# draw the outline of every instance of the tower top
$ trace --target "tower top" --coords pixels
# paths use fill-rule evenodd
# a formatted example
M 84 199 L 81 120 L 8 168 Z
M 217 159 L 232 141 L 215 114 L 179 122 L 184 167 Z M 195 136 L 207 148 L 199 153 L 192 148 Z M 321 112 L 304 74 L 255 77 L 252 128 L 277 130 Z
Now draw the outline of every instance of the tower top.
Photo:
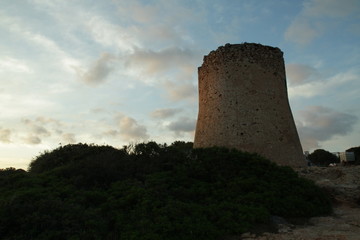
M 206 66 L 216 65 L 217 66 L 223 62 L 240 62 L 238 61 L 253 63 L 259 63 L 265 67 L 276 68 L 277 70 L 279 63 L 283 65 L 283 52 L 278 48 L 255 43 L 251 43 L 231 44 L 228 43 L 223 46 L 218 47 L 217 50 L 212 51 L 207 55 L 204 56 L 203 63 L 199 68 Z

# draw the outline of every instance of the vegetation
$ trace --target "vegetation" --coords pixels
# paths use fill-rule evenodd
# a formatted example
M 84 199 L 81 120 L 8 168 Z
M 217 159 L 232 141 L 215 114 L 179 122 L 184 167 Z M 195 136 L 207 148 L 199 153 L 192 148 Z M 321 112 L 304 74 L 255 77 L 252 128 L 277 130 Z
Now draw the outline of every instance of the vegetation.
M 62 146 L 50 152 L 45 152 L 33 160 L 28 171 L 9 169 L 0 170 L 0 235 L 3 240 L 20 239 L 102 239 L 187 240 L 218 239 L 224 236 L 240 234 L 261 223 L 268 223 L 271 214 L 286 217 L 309 217 L 330 213 L 331 205 L 325 194 L 310 181 L 298 177 L 292 169 L 287 167 L 280 167 L 258 155 L 220 148 L 198 149 L 192 150 L 192 143 L 176 142 L 168 146 L 150 142 L 127 146 L 121 149 L 111 147 L 80 144 Z
M 346 152 L 354 152 L 355 156 L 355 163 L 356 165 L 360 165 L 360 146 L 356 147 L 353 147 L 346 150 Z
M 325 150 L 321 149 L 318 149 L 313 152 L 314 153 L 309 154 L 309 156 L 308 157 L 311 162 L 317 166 L 329 166 L 329 164 L 334 163 L 339 163 L 340 161 L 338 157 L 331 153 Z

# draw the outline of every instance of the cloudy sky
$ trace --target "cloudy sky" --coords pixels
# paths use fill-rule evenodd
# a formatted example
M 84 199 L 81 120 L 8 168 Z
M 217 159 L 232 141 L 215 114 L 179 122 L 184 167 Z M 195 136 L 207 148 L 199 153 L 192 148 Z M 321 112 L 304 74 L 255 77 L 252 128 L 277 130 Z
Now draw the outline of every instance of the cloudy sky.
M 360 1 L 354 0 L 157 0 L 0 0 L 0 168 L 13 167 L 27 168 L 30 160 L 42 152 L 66 144 L 79 142 L 111 145 L 117 147 L 132 143 L 154 140 L 160 143 L 170 143 L 176 140 L 193 141 L 194 131 L 198 108 L 197 97 L 197 67 L 201 65 L 203 56 L 227 43 L 253 42 L 278 47 L 284 52 L 287 71 L 288 89 L 292 109 L 304 150 L 323 148 L 330 151 L 343 151 L 347 148 L 360 145 Z

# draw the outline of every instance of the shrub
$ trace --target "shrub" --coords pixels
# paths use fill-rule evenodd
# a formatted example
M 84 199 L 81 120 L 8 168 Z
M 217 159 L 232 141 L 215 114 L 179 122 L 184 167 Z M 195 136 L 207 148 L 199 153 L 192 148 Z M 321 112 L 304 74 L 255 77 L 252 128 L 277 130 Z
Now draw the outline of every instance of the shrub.
M 331 153 L 325 150 L 321 149 L 316 149 L 313 153 L 309 154 L 308 159 L 314 164 L 318 166 L 329 166 L 329 164 L 334 163 L 339 163 L 340 161 L 338 157 Z
M 0 172 L 0 176 L 4 183 L 0 185 L 0 191 L 5 194 L 0 195 L 0 235 L 5 239 L 172 239 L 218 239 L 224 236 L 235 235 L 248 231 L 259 223 L 268 223 L 271 214 L 286 217 L 310 217 L 330 213 L 332 207 L 325 194 L 310 181 L 299 178 L 293 170 L 287 167 L 281 167 L 257 155 L 222 148 L 192 149 L 192 143 L 176 142 L 168 146 L 150 142 L 117 149 L 111 147 L 80 144 L 63 146 L 50 152 L 43 153 L 32 161 L 28 173 L 12 169 L 7 172 Z M 11 178 L 14 182 L 4 181 Z

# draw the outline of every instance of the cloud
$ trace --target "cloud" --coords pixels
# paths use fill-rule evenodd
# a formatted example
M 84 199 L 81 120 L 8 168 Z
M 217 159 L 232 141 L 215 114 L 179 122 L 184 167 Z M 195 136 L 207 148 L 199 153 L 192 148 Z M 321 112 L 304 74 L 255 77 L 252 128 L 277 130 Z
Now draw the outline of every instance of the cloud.
M 57 142 L 64 141 L 68 143 L 74 143 L 74 136 L 67 133 L 63 133 L 62 128 L 66 128 L 64 124 L 58 120 L 48 117 L 41 116 L 33 119 L 23 118 L 21 122 L 25 128 L 24 129 L 22 135 L 25 136 L 20 138 L 26 143 L 34 145 L 42 143 L 45 138 L 48 142 L 55 141 Z
M 141 46 L 151 48 L 155 47 L 156 48 L 167 46 L 174 46 L 185 45 L 194 42 L 188 32 L 189 27 L 183 27 L 188 24 L 193 26 L 197 23 L 202 21 L 201 15 L 199 10 L 194 8 L 195 5 L 192 5 L 192 8 L 185 6 L 177 1 L 168 0 L 166 1 L 155 1 L 150 4 L 135 0 L 131 1 L 114 0 L 118 8 L 119 15 L 123 19 L 127 19 L 127 23 L 132 22 L 134 27 L 130 30 L 132 35 L 141 42 Z M 141 40 L 147 40 L 145 42 Z
M 155 51 L 142 49 L 137 49 L 131 54 L 125 57 L 125 67 L 135 69 L 145 76 L 152 76 L 160 74 L 168 73 L 169 71 L 174 72 L 184 72 L 191 76 L 195 69 L 199 55 L 195 50 L 185 49 L 180 48 L 176 47 L 171 47 L 159 51 Z
M 79 68 L 75 68 L 81 80 L 87 84 L 92 85 L 96 85 L 104 82 L 113 69 L 111 65 L 111 61 L 115 59 L 114 58 L 113 56 L 107 53 L 103 53 L 101 57 L 97 60 L 95 62 L 88 70 L 84 72 L 84 71 Z
M 155 118 L 162 119 L 171 117 L 180 112 L 181 112 L 181 109 L 175 108 L 166 108 L 164 109 L 158 109 L 152 112 L 151 112 L 150 116 L 153 118 Z
M 336 0 L 314 0 L 310 1 L 306 1 L 304 5 L 304 7 L 303 14 L 310 17 L 345 17 L 359 10 L 360 8 L 359 1 L 357 0 L 344 0 L 340 1 Z
M 332 23 L 327 21 L 330 19 L 337 19 L 335 20 L 343 19 L 353 14 L 359 13 L 360 7 L 360 2 L 356 0 L 345 0 L 341 1 L 335 0 L 308 0 L 304 2 L 302 11 L 295 18 L 288 28 L 285 33 L 285 39 L 296 43 L 301 45 L 305 45 L 309 43 L 321 35 L 330 27 Z
M 31 73 L 33 72 L 29 66 L 23 61 L 10 57 L 3 57 L 5 58 L 0 59 L 0 72 L 5 72 L 5 71 L 21 73 Z
M 111 72 L 115 70 L 113 65 L 116 63 L 123 65 L 123 72 L 138 79 L 143 82 L 148 83 L 160 82 L 170 77 L 180 81 L 192 81 L 196 72 L 196 67 L 200 55 L 197 51 L 193 51 L 189 49 L 183 49 L 175 47 L 177 48 L 169 48 L 157 51 L 136 48 L 132 53 L 115 56 L 107 53 L 105 53 L 86 71 L 79 67 L 74 67 L 78 75 L 83 82 L 93 85 L 103 83 Z
M 65 133 L 60 137 L 62 137 L 62 141 L 66 144 L 72 144 L 76 142 L 75 137 L 76 136 L 72 133 Z
M 177 136 L 181 136 L 185 133 L 191 133 L 195 131 L 196 121 L 196 119 L 184 117 L 182 117 L 177 120 L 173 122 L 172 122 L 167 126 L 169 130 L 173 131 Z
M 119 133 L 117 130 L 108 130 L 102 133 L 106 136 L 115 137 L 116 137 L 120 134 Z
M 98 108 L 94 108 L 90 110 L 91 113 L 96 114 L 101 114 L 106 112 L 106 109 L 105 108 L 97 107 Z
M 42 140 L 41 138 L 45 138 L 51 136 L 51 134 L 44 126 L 39 124 L 36 120 L 34 121 L 29 119 L 25 119 L 25 118 L 21 120 L 22 122 L 26 127 L 27 132 L 27 136 L 22 138 L 23 139 L 25 143 L 33 145 L 39 144 L 43 141 Z
M 301 85 L 310 81 L 314 79 L 314 77 L 319 77 L 319 75 L 316 69 L 310 66 L 301 64 L 287 64 L 286 67 L 286 72 L 289 84 L 290 85 L 294 86 L 299 85 Z
M 10 129 L 4 129 L 0 127 L 0 142 L 5 143 L 9 143 L 11 142 L 10 137 L 11 139 L 11 135 L 12 133 Z
M 309 43 L 317 37 L 321 35 L 320 30 L 321 29 L 315 29 L 309 21 L 310 20 L 304 19 L 299 17 L 295 19 L 286 31 L 285 34 L 285 39 L 296 43 L 301 45 L 305 45 Z
M 38 137 L 33 135 L 29 135 L 26 137 L 22 139 L 26 142 L 25 143 L 33 145 L 35 145 L 39 144 L 43 141 Z
M 81 66 L 80 61 L 74 58 L 60 47 L 57 42 L 49 38 L 44 35 L 37 33 L 39 32 L 32 31 L 32 27 L 30 23 L 23 20 L 15 16 L 10 16 L 3 12 L 0 12 L 0 26 L 5 26 L 9 32 L 17 35 L 16 37 L 19 39 L 25 40 L 26 43 L 32 43 L 31 48 L 37 47 L 41 52 L 47 51 L 49 56 L 52 56 L 51 60 L 48 56 L 47 61 L 55 61 L 58 67 L 59 61 L 61 65 L 66 72 L 74 73 L 74 66 Z M 32 70 L 26 66 L 24 62 L 20 62 L 15 59 L 15 63 L 12 61 L 11 65 L 17 64 L 16 69 L 23 71 L 32 72 Z
M 15 82 L 13 86 L 6 86 L 5 92 L 0 92 L 1 114 L 1 119 L 17 119 L 22 116 L 32 115 L 34 112 L 49 111 L 57 109 L 57 105 L 51 101 L 54 99 L 47 99 L 42 95 L 38 93 L 32 92 L 34 89 L 29 90 L 26 86 L 18 85 L 20 84 Z M 43 90 L 41 87 L 39 90 Z
M 289 96 L 290 98 L 303 97 L 308 98 L 316 96 L 325 95 L 329 95 L 331 94 L 336 95 L 340 93 L 338 90 L 339 86 L 345 87 L 350 86 L 347 88 L 352 89 L 359 86 L 352 86 L 351 88 L 352 84 L 357 84 L 360 77 L 360 74 L 355 70 L 347 70 L 349 71 L 339 73 L 334 76 L 330 77 L 326 79 L 320 78 L 320 74 L 316 73 L 308 78 L 312 81 L 304 80 L 302 84 L 294 85 L 290 85 L 288 89 Z M 315 76 L 319 76 L 319 78 L 315 78 Z
M 177 101 L 186 99 L 195 100 L 197 90 L 193 83 L 192 83 L 196 75 L 198 62 L 201 58 L 199 52 L 188 49 L 183 49 L 176 47 L 168 48 L 158 51 L 140 49 L 136 49 L 134 53 L 123 57 L 125 68 L 129 74 L 148 84 L 159 84 L 166 92 L 167 97 L 173 101 Z
M 56 23 L 60 25 L 62 29 L 68 30 L 65 34 L 70 35 L 70 40 L 79 38 L 72 33 L 80 31 L 81 35 L 86 34 L 90 35 L 90 39 L 104 47 L 109 48 L 115 48 L 117 52 L 127 53 L 131 52 L 136 48 L 157 48 L 166 46 L 179 45 L 189 42 L 192 39 L 183 26 L 185 23 L 194 24 L 200 19 L 199 12 L 184 6 L 176 1 L 155 1 L 150 4 L 135 0 L 130 1 L 116 0 L 112 0 L 110 4 L 113 9 L 104 9 L 96 3 L 91 10 L 84 1 L 70 3 L 63 1 L 50 2 L 35 0 L 37 10 L 42 10 L 42 12 L 56 20 Z
M 167 81 L 165 82 L 164 82 L 163 86 L 167 92 L 168 97 L 170 100 L 177 101 L 185 99 L 188 99 L 192 101 L 196 101 L 196 96 L 197 90 L 195 85 L 191 83 L 181 83 L 183 82 L 178 83 L 170 82 L 171 81 Z
M 158 16 L 159 9 L 154 5 L 142 5 L 138 2 L 134 1 L 128 8 L 120 8 L 119 11 L 120 11 L 124 14 L 130 14 L 133 20 L 140 23 L 146 23 L 155 22 Z
M 47 124 L 51 124 L 59 127 L 63 125 L 60 121 L 52 118 L 40 116 L 41 117 L 38 117 L 34 120 L 40 124 L 46 125 Z M 29 121 L 28 119 L 27 121 Z
M 34 121 L 27 119 L 22 119 L 22 121 L 27 127 L 30 130 L 31 134 L 41 137 L 47 137 L 51 136 L 51 134 L 44 126 L 40 125 Z
M 127 52 L 132 51 L 133 48 L 140 46 L 140 45 L 136 37 L 132 33 L 135 29 L 131 27 L 127 28 L 117 24 L 114 24 L 104 18 L 100 16 L 96 15 L 96 13 L 88 13 L 86 14 L 82 14 L 82 20 L 85 27 L 88 31 L 95 41 L 106 47 L 115 47 L 121 51 Z
M 145 141 L 148 140 L 149 136 L 147 133 L 147 130 L 145 126 L 141 125 L 134 119 L 130 117 L 122 115 L 121 115 L 117 117 L 118 119 L 119 133 L 122 138 L 127 141 L 134 141 L 141 140 Z
M 103 11 L 93 5 L 93 9 L 88 8 L 87 3 L 80 1 L 71 3 L 66 1 L 54 1 L 32 0 L 32 4 L 36 5 L 36 9 L 41 11 L 52 18 L 50 20 L 56 20 L 56 23 L 66 32 L 62 32 L 62 37 L 67 37 L 71 40 L 79 41 L 78 37 L 73 34 L 75 32 L 83 34 L 88 34 L 93 41 L 105 47 L 114 47 L 119 50 L 123 51 L 127 51 L 131 50 L 133 45 L 137 45 L 136 37 L 131 33 L 132 28 L 127 28 L 112 22 L 107 18 L 109 15 L 109 11 Z M 122 16 L 119 16 L 123 19 L 126 19 Z
M 304 150 L 319 148 L 321 142 L 328 140 L 335 136 L 344 136 L 351 132 L 354 126 L 358 121 L 358 117 L 354 115 L 346 113 L 339 112 L 322 106 L 311 106 L 304 110 L 297 112 L 297 119 L 296 123 L 302 145 Z

